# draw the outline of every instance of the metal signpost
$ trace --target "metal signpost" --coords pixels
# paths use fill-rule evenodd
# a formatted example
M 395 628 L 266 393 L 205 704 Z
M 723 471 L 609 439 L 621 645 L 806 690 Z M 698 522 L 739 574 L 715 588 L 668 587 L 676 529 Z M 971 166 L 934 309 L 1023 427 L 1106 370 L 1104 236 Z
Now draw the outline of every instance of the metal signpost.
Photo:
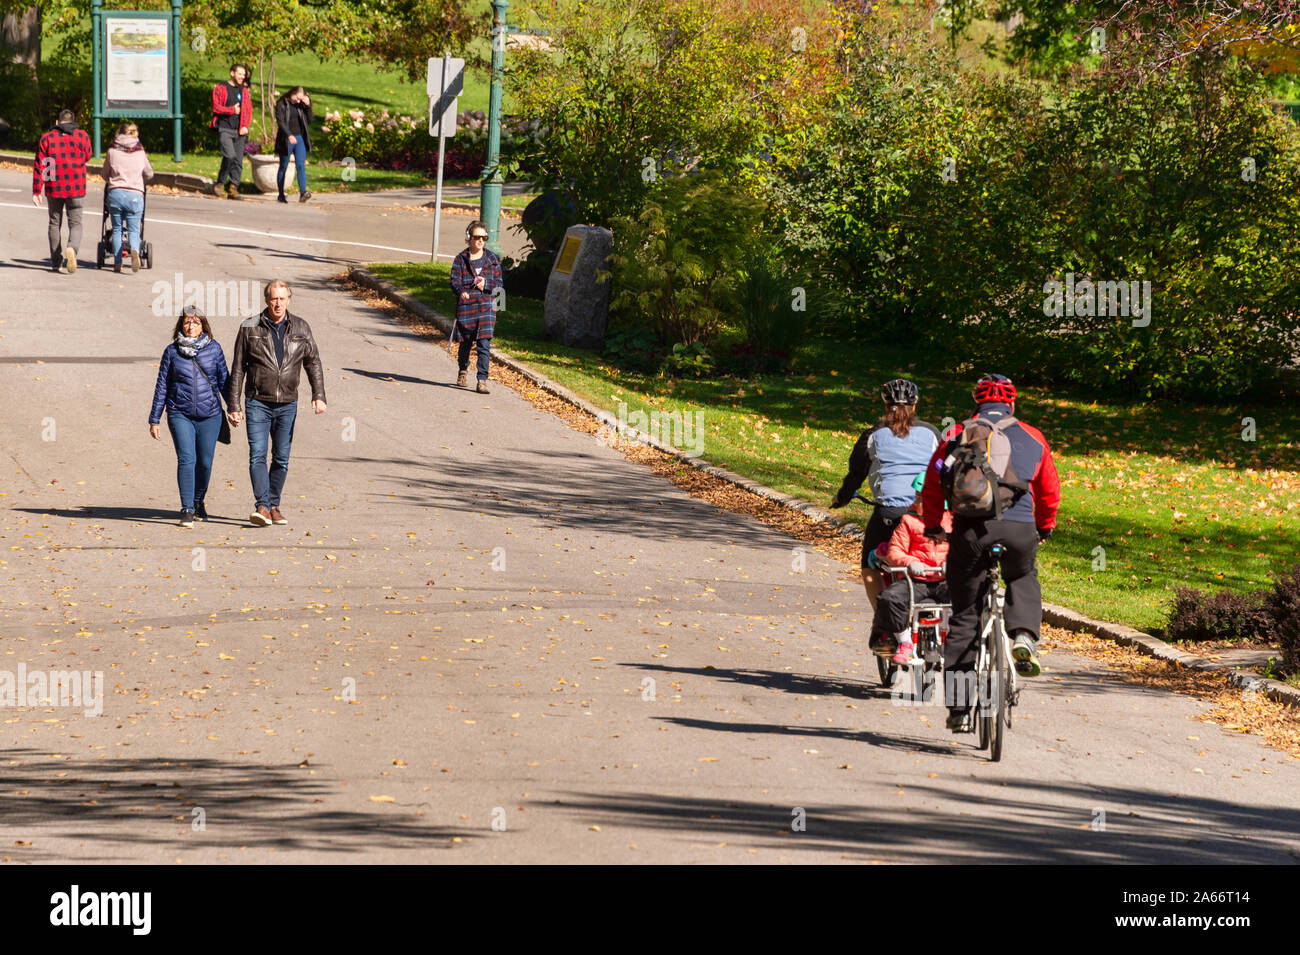
M 174 161 L 181 162 L 180 25 L 182 0 L 170 0 L 171 11 L 120 11 L 103 9 L 103 0 L 92 0 L 93 139 L 94 158 L 101 159 L 101 123 L 103 119 L 159 117 L 173 119 Z
M 456 134 L 457 98 L 463 90 L 464 60 L 459 58 L 451 58 L 445 55 L 440 58 L 429 58 L 428 63 L 427 91 L 429 98 L 429 134 L 438 137 L 437 183 L 435 205 L 435 218 L 431 262 L 437 262 L 440 231 L 444 153 L 446 140 Z

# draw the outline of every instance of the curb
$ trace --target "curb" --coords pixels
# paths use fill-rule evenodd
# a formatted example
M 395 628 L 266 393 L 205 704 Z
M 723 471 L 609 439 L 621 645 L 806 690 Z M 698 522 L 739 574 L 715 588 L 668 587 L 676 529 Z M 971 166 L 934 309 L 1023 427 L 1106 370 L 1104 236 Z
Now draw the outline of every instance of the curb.
M 493 349 L 492 359 L 531 381 L 541 389 L 580 409 L 631 440 L 650 446 L 697 469 L 799 513 L 816 522 L 833 526 L 844 536 L 861 539 L 863 531 L 859 526 L 818 506 L 783 493 L 708 462 L 699 456 L 680 450 L 638 430 L 628 428 L 609 412 L 596 406 L 505 353 Z M 1290 705 L 1300 705 L 1300 690 L 1275 679 L 1260 677 L 1181 650 L 1152 635 L 1126 626 L 1093 619 L 1061 606 L 1043 602 L 1043 619 L 1051 625 L 1074 632 L 1087 632 L 1178 666 L 1206 672 L 1221 672 L 1228 681 L 1249 693 L 1259 693 L 1277 702 Z M 453 321 L 397 287 L 362 268 L 352 267 L 347 275 L 350 279 L 375 291 L 450 335 Z
M 1289 705 L 1300 705 L 1300 690 L 1278 680 L 1258 676 L 1179 649 L 1164 641 L 1144 632 L 1125 626 L 1092 619 L 1069 609 L 1051 604 L 1043 603 L 1043 617 L 1046 622 L 1058 627 L 1076 632 L 1086 631 L 1125 646 L 1130 646 L 1146 654 L 1176 666 L 1207 672 L 1220 672 L 1231 683 L 1249 693 L 1258 692 L 1277 702 Z
M 441 208 L 468 211 L 477 213 L 480 209 L 480 205 L 476 203 L 458 201 L 443 199 Z M 504 218 L 521 219 L 520 213 L 502 207 L 500 214 Z M 431 201 L 422 204 L 420 208 L 433 209 L 437 207 L 436 201 Z
M 196 174 L 157 171 L 150 183 L 201 193 L 210 194 L 214 183 L 212 179 Z M 0 152 L 0 161 L 31 167 L 34 163 L 34 157 Z M 91 163 L 86 164 L 87 174 L 99 174 L 102 170 L 102 163 Z

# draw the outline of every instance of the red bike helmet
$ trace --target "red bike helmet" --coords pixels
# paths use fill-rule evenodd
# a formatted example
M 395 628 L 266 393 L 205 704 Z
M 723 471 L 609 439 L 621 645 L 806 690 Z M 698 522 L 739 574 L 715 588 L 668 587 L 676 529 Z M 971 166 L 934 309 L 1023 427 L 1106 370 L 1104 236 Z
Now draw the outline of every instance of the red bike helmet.
M 1009 404 L 1015 402 L 1017 395 L 1016 388 L 1010 379 L 1004 376 L 995 374 L 985 374 L 975 385 L 972 394 L 977 404 L 988 402 L 1001 402 Z

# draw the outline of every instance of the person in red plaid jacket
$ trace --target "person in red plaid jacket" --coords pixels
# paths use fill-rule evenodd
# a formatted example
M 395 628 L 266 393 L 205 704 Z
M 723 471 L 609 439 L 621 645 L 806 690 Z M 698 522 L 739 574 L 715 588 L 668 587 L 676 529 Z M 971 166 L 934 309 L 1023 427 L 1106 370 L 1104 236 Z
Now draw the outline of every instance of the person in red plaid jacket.
M 70 274 L 77 269 L 77 252 L 82 236 L 82 212 L 86 188 L 86 164 L 92 154 L 90 139 L 85 131 L 77 127 L 75 113 L 68 108 L 59 112 L 57 124 L 42 136 L 39 142 L 33 167 L 32 200 L 34 205 L 41 205 L 43 190 L 48 202 L 49 219 L 48 238 L 52 270 L 57 272 L 64 264 Z M 62 221 L 66 213 L 68 224 L 68 244 L 62 245 Z
M 215 192 L 219 196 L 222 184 L 226 182 L 228 198 L 241 199 L 238 188 L 242 175 L 244 151 L 251 122 L 252 108 L 250 90 L 244 85 L 248 72 L 243 64 L 235 63 L 230 70 L 230 81 L 217 84 L 212 91 L 212 117 L 210 128 L 217 130 L 222 161 L 215 185 Z
M 489 230 L 483 222 L 475 220 L 465 232 L 469 246 L 457 255 L 453 262 L 450 277 L 450 285 L 456 296 L 456 318 L 450 341 L 459 343 L 458 358 L 459 371 L 457 386 L 468 387 L 468 362 L 471 343 L 475 343 L 477 370 L 477 393 L 487 394 L 490 365 L 490 348 L 494 330 L 496 311 L 496 290 L 504 285 L 500 263 L 496 255 L 485 248 Z

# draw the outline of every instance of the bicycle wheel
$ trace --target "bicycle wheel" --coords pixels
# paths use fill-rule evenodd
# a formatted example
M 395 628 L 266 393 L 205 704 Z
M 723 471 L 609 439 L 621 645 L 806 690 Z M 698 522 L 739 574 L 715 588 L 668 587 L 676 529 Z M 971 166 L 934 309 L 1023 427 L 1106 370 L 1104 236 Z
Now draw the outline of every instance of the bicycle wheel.
M 1005 732 L 1010 720 L 1009 698 L 1011 691 L 1010 662 L 1008 642 L 1001 615 L 995 618 L 991 640 L 993 682 L 991 686 L 990 729 L 990 761 L 1001 760 Z
M 891 687 L 896 666 L 891 662 L 890 658 L 877 654 L 876 656 L 878 671 L 882 685 L 887 688 Z
M 986 698 L 991 682 L 990 649 L 984 637 L 988 617 L 982 613 L 980 624 L 980 645 L 977 652 L 976 679 L 971 694 L 972 710 L 977 736 L 977 745 L 980 750 L 987 749 L 990 743 L 991 721 L 986 714 L 990 712 L 990 701 Z

